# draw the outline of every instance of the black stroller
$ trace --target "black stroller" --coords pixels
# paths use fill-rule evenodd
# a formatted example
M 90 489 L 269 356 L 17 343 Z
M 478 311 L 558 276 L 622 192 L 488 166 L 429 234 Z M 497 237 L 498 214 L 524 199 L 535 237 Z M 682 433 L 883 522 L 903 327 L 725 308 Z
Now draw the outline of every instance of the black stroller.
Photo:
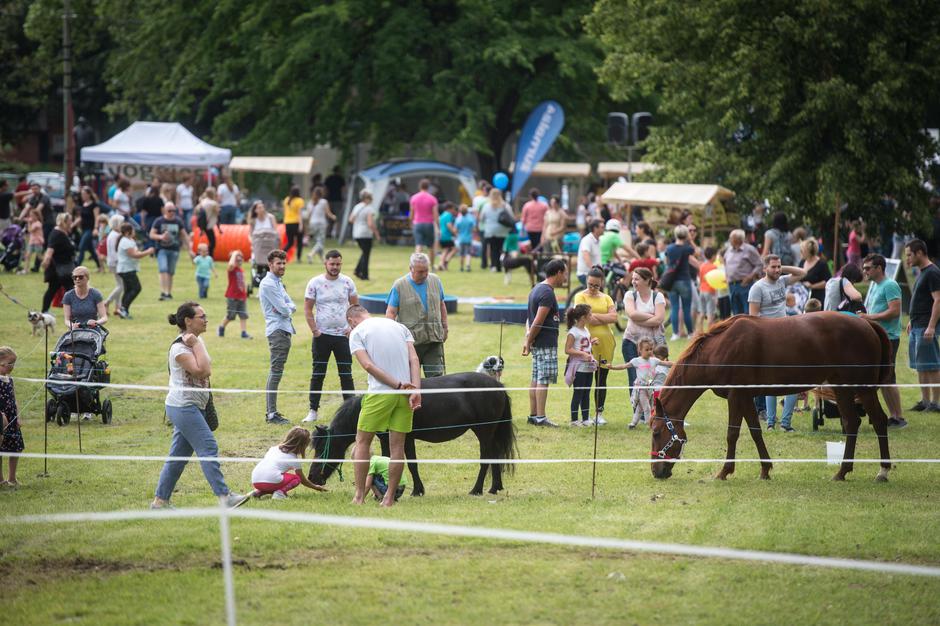
M 47 388 L 52 397 L 46 402 L 46 421 L 55 421 L 61 426 L 69 423 L 72 413 L 93 413 L 100 416 L 104 425 L 112 422 L 112 404 L 110 399 L 100 401 L 100 387 L 94 383 L 110 383 L 110 367 L 101 357 L 106 352 L 104 344 L 109 331 L 102 327 L 83 327 L 65 332 L 59 339 L 50 355 L 50 370 Z M 74 383 L 92 383 L 88 385 Z
M 0 234 L 0 246 L 2 246 L 2 252 L 0 252 L 0 264 L 6 271 L 14 271 L 19 267 L 25 243 L 25 237 L 22 228 L 16 224 L 12 224 L 3 230 Z

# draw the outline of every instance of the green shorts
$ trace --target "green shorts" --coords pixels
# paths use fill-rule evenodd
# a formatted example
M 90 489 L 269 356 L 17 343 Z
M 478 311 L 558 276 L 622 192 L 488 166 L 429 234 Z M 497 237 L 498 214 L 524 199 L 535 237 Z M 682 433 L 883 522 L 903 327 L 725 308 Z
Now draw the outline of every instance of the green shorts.
M 361 401 L 361 408 L 357 428 L 362 431 L 375 433 L 389 430 L 408 434 L 412 429 L 413 414 L 408 402 L 409 395 L 403 394 L 364 394 Z

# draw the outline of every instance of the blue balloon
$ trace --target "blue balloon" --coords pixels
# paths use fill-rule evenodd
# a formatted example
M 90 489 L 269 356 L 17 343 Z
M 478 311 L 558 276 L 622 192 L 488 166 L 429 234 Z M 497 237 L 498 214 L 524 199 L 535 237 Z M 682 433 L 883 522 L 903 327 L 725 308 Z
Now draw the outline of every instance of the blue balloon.
M 497 172 L 493 177 L 493 183 L 495 187 L 504 192 L 508 186 L 509 182 L 509 177 L 505 173 L 501 172 Z

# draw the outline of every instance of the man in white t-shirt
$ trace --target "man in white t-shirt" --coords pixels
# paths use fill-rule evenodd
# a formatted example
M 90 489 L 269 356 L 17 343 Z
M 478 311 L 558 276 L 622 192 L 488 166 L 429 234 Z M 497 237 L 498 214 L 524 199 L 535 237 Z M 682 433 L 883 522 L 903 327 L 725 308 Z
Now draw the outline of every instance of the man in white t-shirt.
M 387 491 L 381 506 L 392 507 L 404 465 L 404 444 L 406 436 L 412 429 L 413 411 L 421 408 L 420 382 L 420 364 L 414 348 L 414 338 L 406 327 L 393 320 L 382 317 L 371 317 L 361 305 L 352 305 L 345 314 L 352 330 L 349 336 L 350 349 L 363 369 L 368 373 L 368 388 L 370 392 L 394 390 L 414 390 L 411 394 L 366 393 L 362 397 L 355 444 L 352 456 L 355 472 L 355 495 L 352 504 L 363 504 L 370 452 L 370 447 L 374 434 L 388 429 L 391 461 Z
M 595 219 L 589 223 L 589 232 L 580 241 L 577 258 L 577 277 L 583 287 L 586 285 L 587 276 L 591 269 L 595 265 L 599 265 L 601 261 L 600 239 L 604 230 L 604 220 Z
M 306 288 L 304 306 L 306 321 L 313 335 L 312 352 L 312 371 L 309 396 L 310 410 L 302 422 L 313 422 L 317 420 L 324 379 L 331 354 L 335 357 L 344 400 L 351 398 L 354 385 L 351 370 L 351 356 L 348 337 L 350 329 L 346 319 L 346 312 L 350 305 L 359 304 L 358 294 L 354 283 L 348 276 L 341 274 L 342 258 L 340 251 L 331 250 L 326 253 L 324 262 L 325 272 L 311 279 Z

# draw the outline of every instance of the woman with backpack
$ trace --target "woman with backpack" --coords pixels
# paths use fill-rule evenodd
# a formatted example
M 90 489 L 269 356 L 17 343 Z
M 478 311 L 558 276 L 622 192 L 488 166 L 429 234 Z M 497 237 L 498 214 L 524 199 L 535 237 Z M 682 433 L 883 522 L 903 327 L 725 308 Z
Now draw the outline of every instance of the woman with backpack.
M 764 243 L 761 253 L 762 259 L 771 254 L 777 255 L 780 259 L 783 266 L 795 266 L 796 262 L 791 245 L 791 236 L 786 215 L 782 211 L 778 211 L 773 215 L 771 228 L 766 231 L 764 237 Z
M 215 230 L 218 228 L 221 234 L 221 229 L 218 225 L 220 212 L 220 206 L 216 198 L 216 192 L 215 188 L 210 186 L 206 188 L 200 199 L 199 205 L 196 209 L 197 223 L 197 227 L 204 232 L 208 240 L 209 256 L 213 256 L 216 243 Z

